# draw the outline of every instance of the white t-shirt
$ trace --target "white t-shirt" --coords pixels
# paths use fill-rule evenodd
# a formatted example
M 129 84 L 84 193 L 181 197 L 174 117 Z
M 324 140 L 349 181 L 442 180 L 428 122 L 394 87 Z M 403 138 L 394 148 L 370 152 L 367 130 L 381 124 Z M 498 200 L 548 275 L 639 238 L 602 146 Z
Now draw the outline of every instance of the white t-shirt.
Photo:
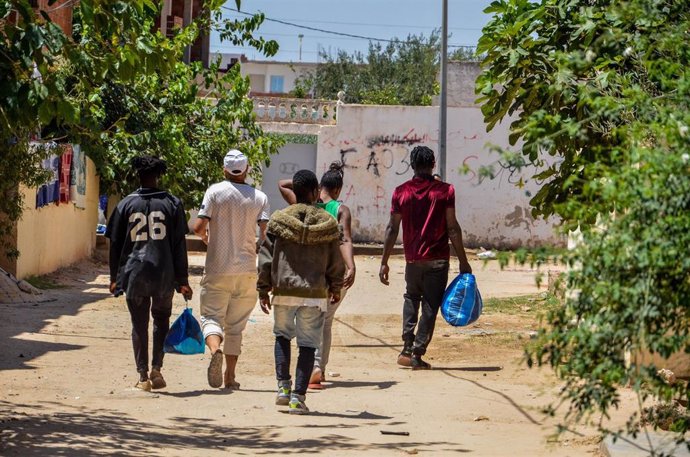
M 205 268 L 206 274 L 234 274 L 253 273 L 257 272 L 256 261 L 256 230 L 258 221 L 268 221 L 270 214 L 270 210 L 267 196 L 262 192 L 246 184 L 233 183 L 227 180 L 210 186 L 206 192 L 198 216 L 209 219 L 209 237 Z

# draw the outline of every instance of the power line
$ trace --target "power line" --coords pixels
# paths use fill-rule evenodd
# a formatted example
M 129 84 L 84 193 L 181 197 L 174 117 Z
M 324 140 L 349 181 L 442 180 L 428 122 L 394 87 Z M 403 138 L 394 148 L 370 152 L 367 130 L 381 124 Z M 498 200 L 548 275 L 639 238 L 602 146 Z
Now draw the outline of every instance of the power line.
M 305 38 L 310 38 L 328 40 L 335 40 L 337 39 L 342 40 L 346 40 L 361 41 L 361 38 L 341 37 L 333 37 L 325 35 L 314 35 L 308 34 L 302 36 Z M 279 33 L 265 32 L 261 32 L 261 37 L 289 37 L 296 38 L 297 35 L 289 33 Z M 468 45 L 453 45 L 459 47 L 474 48 L 474 46 Z
M 309 21 L 302 19 L 282 19 L 285 21 L 302 22 L 326 24 L 348 25 L 355 26 L 368 26 L 377 27 L 400 28 L 410 29 L 409 28 L 423 29 L 427 30 L 436 28 L 432 26 L 408 25 L 404 24 L 391 24 L 369 23 L 348 22 L 330 21 L 317 20 L 315 21 Z M 448 30 L 475 31 L 481 31 L 483 28 L 461 27 L 449 27 Z
M 313 35 L 309 34 L 307 35 L 303 35 L 304 38 L 310 38 L 332 40 L 340 39 L 345 40 L 361 41 L 361 38 L 343 37 L 334 37 L 326 35 Z M 270 37 L 274 36 L 279 37 L 295 37 L 296 39 L 297 35 L 289 33 L 277 33 L 261 32 L 261 37 Z
M 263 18 L 267 21 L 274 22 L 302 29 L 315 31 L 328 34 L 372 41 L 392 43 L 402 41 L 397 39 L 387 39 L 371 37 L 360 35 L 333 31 L 309 26 L 297 24 L 282 20 L 265 17 Z M 245 15 L 246 16 L 254 16 L 254 14 L 245 12 L 230 7 L 222 6 L 223 9 Z M 474 48 L 474 46 L 466 45 L 448 45 L 448 47 L 455 48 Z
M 216 48 L 229 50 L 240 49 L 256 50 L 256 48 L 249 46 L 221 45 L 216 46 Z M 299 53 L 299 50 L 291 50 L 280 48 L 279 51 L 286 53 Z M 302 50 L 302 54 L 317 54 L 320 52 L 316 51 Z

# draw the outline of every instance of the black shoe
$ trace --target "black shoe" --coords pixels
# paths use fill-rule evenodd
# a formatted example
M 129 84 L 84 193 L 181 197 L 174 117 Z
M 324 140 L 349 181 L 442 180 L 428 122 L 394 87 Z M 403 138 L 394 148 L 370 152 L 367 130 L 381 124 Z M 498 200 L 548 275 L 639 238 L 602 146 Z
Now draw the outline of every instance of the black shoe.
M 431 369 L 431 365 L 428 363 L 422 360 L 420 355 L 413 355 L 411 358 L 411 366 L 413 370 L 427 370 Z
M 397 364 L 402 366 L 409 367 L 411 366 L 412 350 L 413 349 L 409 346 L 405 346 L 402 351 L 399 355 L 397 360 Z

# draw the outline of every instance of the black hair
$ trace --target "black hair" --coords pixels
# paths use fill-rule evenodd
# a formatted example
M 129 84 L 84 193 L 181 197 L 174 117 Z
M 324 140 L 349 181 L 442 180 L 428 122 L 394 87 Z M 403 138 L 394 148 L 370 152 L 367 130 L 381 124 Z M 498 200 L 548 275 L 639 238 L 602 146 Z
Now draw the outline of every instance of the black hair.
M 429 147 L 423 146 L 417 146 L 410 152 L 410 160 L 411 166 L 415 171 L 420 170 L 428 170 L 433 168 L 435 163 L 435 158 L 434 153 Z
M 330 164 L 329 170 L 324 173 L 321 179 L 320 186 L 325 189 L 332 190 L 340 189 L 343 187 L 344 167 L 344 163 L 337 161 Z
M 132 159 L 131 164 L 134 169 L 138 174 L 140 178 L 147 176 L 155 176 L 157 177 L 163 174 L 167 171 L 167 166 L 165 161 L 159 158 L 148 155 L 139 156 Z
M 295 173 L 292 180 L 293 184 L 293 191 L 298 202 L 304 202 L 311 199 L 311 193 L 318 189 L 319 185 L 316 175 L 310 170 L 300 170 Z

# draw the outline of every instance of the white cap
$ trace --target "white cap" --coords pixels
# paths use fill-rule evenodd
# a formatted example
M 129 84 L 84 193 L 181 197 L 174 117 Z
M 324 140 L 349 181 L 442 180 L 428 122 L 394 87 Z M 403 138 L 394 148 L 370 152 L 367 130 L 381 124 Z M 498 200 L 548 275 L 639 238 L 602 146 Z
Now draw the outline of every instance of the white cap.
M 248 159 L 240 150 L 232 149 L 225 155 L 224 160 L 224 169 L 228 171 L 231 175 L 240 175 L 246 171 L 248 167 Z

